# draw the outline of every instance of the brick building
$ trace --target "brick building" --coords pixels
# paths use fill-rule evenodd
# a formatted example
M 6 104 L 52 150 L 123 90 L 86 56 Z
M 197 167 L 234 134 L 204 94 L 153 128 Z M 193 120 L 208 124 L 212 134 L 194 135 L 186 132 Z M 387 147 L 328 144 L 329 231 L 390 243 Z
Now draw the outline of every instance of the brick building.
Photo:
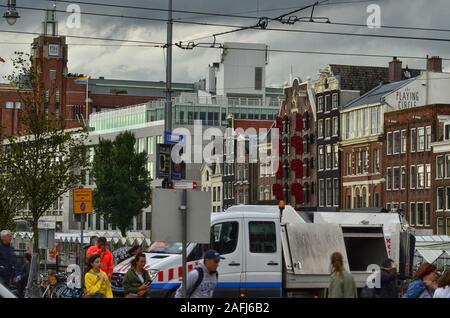
M 279 145 L 279 155 L 280 157 L 279 168 L 276 174 L 276 182 L 273 186 L 273 190 L 276 200 L 284 199 L 289 204 L 297 209 L 310 210 L 315 209 L 317 200 L 315 188 L 316 143 L 316 121 L 315 100 L 312 83 L 310 81 L 306 82 L 302 82 L 297 78 L 293 80 L 292 85 L 284 88 L 284 101 L 275 122 L 275 126 L 279 131 L 280 140 Z
M 446 192 L 438 193 L 442 189 L 446 188 L 442 185 L 445 183 L 443 166 L 445 161 L 443 153 L 434 154 L 432 150 L 433 143 L 442 139 L 443 132 L 439 122 L 439 116 L 450 116 L 450 104 L 439 104 L 411 108 L 385 113 L 384 118 L 385 127 L 383 149 L 383 174 L 386 180 L 384 201 L 387 210 L 399 208 L 406 212 L 406 218 L 410 225 L 414 227 L 419 235 L 432 235 L 436 226 L 435 215 L 438 210 L 444 213 L 446 209 L 440 204 L 439 197 L 443 199 Z
M 433 157 L 431 163 L 435 166 L 432 170 L 432 189 L 433 195 L 430 201 L 434 207 L 432 210 L 435 214 L 431 217 L 434 222 L 433 230 L 438 235 L 450 235 L 450 116 L 438 115 L 438 124 L 435 130 L 437 134 L 435 142 L 431 143 Z
M 339 150 L 340 132 L 340 107 L 344 105 L 389 79 L 389 68 L 385 67 L 362 66 L 352 65 L 341 65 L 331 64 L 319 70 L 319 76 L 318 80 L 314 82 L 314 90 L 316 95 L 317 115 L 317 156 L 318 160 L 317 171 L 317 176 L 318 210 L 337 210 L 341 205 L 340 186 L 342 182 L 341 177 L 341 155 Z M 418 75 L 420 71 L 412 70 L 410 72 Z

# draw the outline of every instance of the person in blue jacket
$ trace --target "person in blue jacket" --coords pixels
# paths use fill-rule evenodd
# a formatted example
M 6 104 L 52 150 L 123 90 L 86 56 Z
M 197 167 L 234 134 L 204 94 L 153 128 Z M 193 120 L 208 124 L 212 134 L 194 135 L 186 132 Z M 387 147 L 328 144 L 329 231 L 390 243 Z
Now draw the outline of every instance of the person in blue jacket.
M 15 277 L 16 271 L 16 257 L 14 251 L 14 249 L 11 244 L 13 236 L 10 230 L 4 230 L 0 232 L 0 282 L 5 285 L 8 286 L 12 284 Z
M 433 298 L 433 294 L 437 287 L 437 277 L 436 268 L 434 265 L 427 263 L 422 263 L 415 274 L 415 277 L 408 287 L 408 289 L 403 298 Z

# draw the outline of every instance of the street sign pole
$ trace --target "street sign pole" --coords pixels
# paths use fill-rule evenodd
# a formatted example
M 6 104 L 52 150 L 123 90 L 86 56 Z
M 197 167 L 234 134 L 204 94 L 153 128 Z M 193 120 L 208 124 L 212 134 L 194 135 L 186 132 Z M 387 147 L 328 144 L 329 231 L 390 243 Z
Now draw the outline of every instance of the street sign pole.
M 180 207 L 180 211 L 182 215 L 182 265 L 183 269 L 182 270 L 182 277 L 183 281 L 182 286 L 183 286 L 182 290 L 182 294 L 183 298 L 187 298 L 187 191 L 185 188 L 182 193 L 182 202 Z
M 81 274 L 81 286 L 83 289 L 84 285 L 84 278 L 83 280 L 84 274 L 84 253 L 83 244 L 84 240 L 83 235 L 84 221 L 85 214 L 81 214 L 80 217 L 80 260 L 80 265 L 79 263 Z

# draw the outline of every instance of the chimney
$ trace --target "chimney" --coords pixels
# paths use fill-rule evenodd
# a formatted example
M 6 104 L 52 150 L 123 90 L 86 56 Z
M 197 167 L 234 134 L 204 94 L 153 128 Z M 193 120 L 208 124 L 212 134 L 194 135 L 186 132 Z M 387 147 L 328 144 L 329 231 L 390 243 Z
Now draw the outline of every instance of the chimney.
M 390 62 L 389 63 L 389 82 L 394 82 L 402 80 L 402 62 L 395 57 L 392 58 L 394 59 Z
M 427 55 L 427 71 L 432 72 L 437 72 L 441 73 L 442 71 L 442 58 L 438 57 L 440 56 L 436 56 L 428 57 Z

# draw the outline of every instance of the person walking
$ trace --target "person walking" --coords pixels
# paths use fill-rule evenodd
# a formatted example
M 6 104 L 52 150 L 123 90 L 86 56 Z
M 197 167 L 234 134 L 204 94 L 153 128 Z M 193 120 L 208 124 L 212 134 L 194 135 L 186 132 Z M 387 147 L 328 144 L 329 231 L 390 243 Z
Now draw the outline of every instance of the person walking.
M 16 271 L 16 258 L 13 247 L 11 243 L 13 238 L 12 232 L 8 230 L 4 230 L 0 232 L 0 282 L 7 286 L 11 285 L 15 277 Z
M 380 276 L 380 288 L 376 290 L 380 298 L 399 298 L 399 289 L 397 283 L 398 282 L 397 275 L 396 264 L 392 259 L 388 258 L 383 263 L 381 267 Z
M 31 258 L 32 257 L 30 253 L 25 253 L 23 258 L 24 262 L 23 266 L 22 267 L 20 275 L 18 278 L 18 286 L 19 292 L 22 297 L 24 296 L 24 292 L 28 282 L 29 272 L 30 272 Z
M 437 280 L 436 268 L 434 265 L 427 263 L 422 263 L 419 267 L 416 273 L 413 281 L 409 284 L 408 289 L 403 298 L 432 298 L 435 290 L 437 287 L 436 278 Z
M 96 254 L 100 256 L 101 260 L 101 270 L 105 272 L 108 276 L 109 280 L 110 279 L 113 273 L 114 267 L 114 260 L 113 256 L 111 252 L 106 246 L 107 241 L 105 237 L 99 237 L 96 245 L 89 247 L 86 253 L 86 258 L 88 258 L 92 255 Z
M 332 271 L 330 279 L 328 298 L 357 298 L 357 292 L 356 285 L 354 279 L 350 273 L 344 269 L 343 262 L 343 257 L 341 253 L 336 252 L 331 255 L 331 263 Z
M 85 287 L 88 298 L 113 298 L 112 290 L 108 276 L 105 272 L 101 270 L 101 257 L 97 254 L 89 256 L 87 268 L 85 276 Z
M 205 253 L 203 263 L 201 263 L 193 270 L 187 274 L 187 278 L 186 291 L 187 293 L 186 298 L 212 298 L 215 289 L 218 281 L 218 274 L 217 270 L 221 259 L 224 259 L 217 251 L 213 250 L 209 250 Z M 182 284 L 176 292 L 175 298 L 183 298 L 183 286 L 184 282 Z
M 434 293 L 433 298 L 445 298 L 449 299 L 450 297 L 450 272 L 448 269 L 441 277 L 438 282 L 437 288 Z
M 125 298 L 147 298 L 150 293 L 150 289 L 151 279 L 148 271 L 144 268 L 146 264 L 146 256 L 142 253 L 135 256 L 131 262 L 131 266 L 125 275 L 123 281 L 124 292 Z

